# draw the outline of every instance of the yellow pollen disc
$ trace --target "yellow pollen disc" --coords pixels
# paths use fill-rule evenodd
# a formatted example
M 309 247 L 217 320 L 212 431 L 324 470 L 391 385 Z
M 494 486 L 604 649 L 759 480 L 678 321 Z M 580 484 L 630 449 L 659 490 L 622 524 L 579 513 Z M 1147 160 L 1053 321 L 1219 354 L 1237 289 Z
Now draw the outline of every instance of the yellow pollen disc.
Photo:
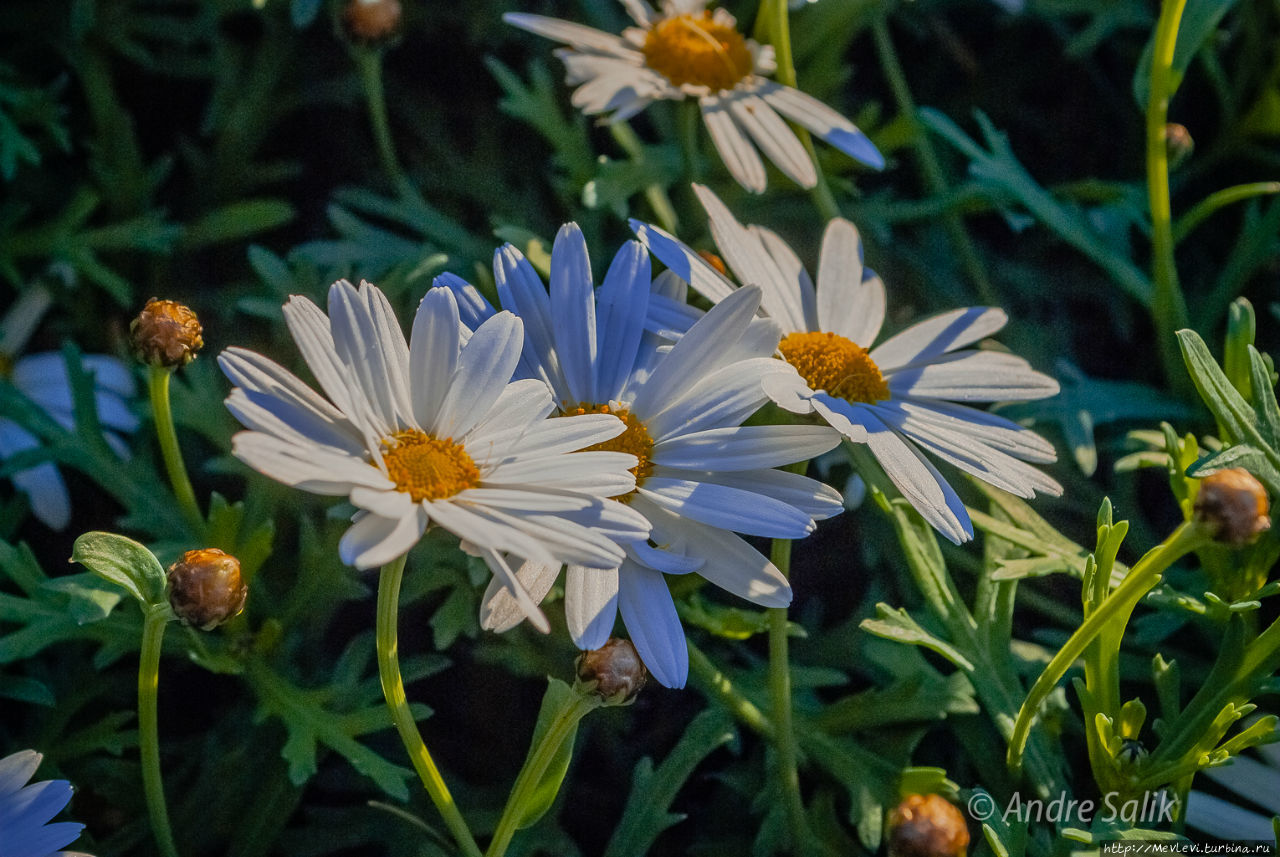
M 626 427 L 622 433 L 612 439 L 587 447 L 583 451 L 608 451 L 628 453 L 636 456 L 639 464 L 630 471 L 635 476 L 637 487 L 650 475 L 653 469 L 651 458 L 653 442 L 643 422 L 623 408 L 612 408 L 607 404 L 578 403 L 580 404 L 564 406 L 562 416 L 571 416 L 602 413 L 611 414 L 619 418 Z M 629 495 L 611 498 L 620 500 Z
M 873 403 L 890 398 L 890 391 L 879 369 L 866 350 L 844 337 L 830 332 L 802 332 L 789 334 L 782 339 L 779 348 L 785 358 L 799 373 L 813 390 L 820 390 L 851 402 Z
M 642 50 L 647 66 L 665 77 L 675 86 L 689 84 L 705 86 L 713 91 L 730 90 L 753 71 L 753 58 L 742 35 L 734 28 L 715 22 L 709 11 L 699 15 L 685 14 L 662 20 L 649 30 Z
M 464 448 L 450 439 L 439 439 L 418 430 L 411 429 L 398 432 L 383 440 L 383 458 L 390 478 L 401 492 L 408 493 L 414 501 L 444 499 L 479 484 L 479 470 Z

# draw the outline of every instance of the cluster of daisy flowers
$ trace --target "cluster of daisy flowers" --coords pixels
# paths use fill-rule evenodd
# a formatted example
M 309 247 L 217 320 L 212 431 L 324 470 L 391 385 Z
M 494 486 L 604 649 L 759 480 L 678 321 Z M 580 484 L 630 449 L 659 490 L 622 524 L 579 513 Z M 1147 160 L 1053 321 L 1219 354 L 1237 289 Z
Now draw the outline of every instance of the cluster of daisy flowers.
M 1017 495 L 1060 491 L 1056 483 L 1029 464 L 1053 461 L 1053 449 L 1035 433 L 969 403 L 1051 396 L 1057 385 L 1012 354 L 969 347 L 1005 324 L 999 309 L 964 309 L 921 322 L 871 348 L 884 318 L 885 288 L 864 266 L 857 231 L 844 219 L 831 222 L 824 239 L 817 289 L 792 251 L 768 229 L 742 227 L 710 192 L 699 188 L 720 252 L 745 285 L 736 286 L 680 241 L 649 224 L 633 223 L 639 240 L 625 243 L 596 287 L 585 239 L 574 223 L 561 228 L 551 254 L 549 284 L 512 244 L 496 250 L 493 267 L 500 311 L 457 275 L 440 275 L 418 306 L 407 340 L 385 295 L 373 285 L 336 282 L 329 290 L 327 314 L 307 298 L 294 296 L 283 308 L 289 329 L 324 396 L 261 354 L 232 347 L 218 361 L 235 386 L 226 404 L 248 430 L 235 436 L 233 451 L 244 462 L 281 482 L 309 492 L 346 497 L 357 511 L 339 546 L 342 560 L 363 570 L 403 557 L 432 524 L 451 532 L 494 573 L 482 606 L 483 627 L 503 632 L 527 620 L 544 632 L 551 627 L 540 606 L 563 572 L 565 620 L 574 642 L 583 650 L 601 647 L 620 618 L 647 667 L 664 686 L 684 686 L 689 652 L 665 575 L 694 574 L 758 606 L 786 607 L 793 596 L 786 576 L 742 536 L 797 540 L 843 509 L 841 494 L 817 480 L 780 468 L 809 460 L 848 441 L 867 445 L 900 490 L 942 534 L 958 542 L 973 533 L 963 504 L 923 451 Z M 786 424 L 743 424 L 771 400 L 797 415 Z M 685 302 L 689 286 L 715 304 L 705 314 Z M 668 268 L 654 277 L 652 256 Z

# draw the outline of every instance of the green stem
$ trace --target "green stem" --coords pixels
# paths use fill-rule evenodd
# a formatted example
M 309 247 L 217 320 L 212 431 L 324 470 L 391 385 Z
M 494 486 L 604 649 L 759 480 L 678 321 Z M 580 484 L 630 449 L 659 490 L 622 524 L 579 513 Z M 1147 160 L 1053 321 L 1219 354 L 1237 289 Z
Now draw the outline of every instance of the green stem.
M 382 166 L 393 186 L 399 191 L 403 189 L 407 181 L 398 161 L 391 133 L 383 82 L 382 52 L 375 48 L 353 48 L 352 55 L 358 70 L 367 105 L 369 116 L 377 150 Z
M 1233 186 L 1213 193 L 1194 206 L 1181 217 L 1173 227 L 1172 239 L 1175 245 L 1179 243 L 1204 221 L 1219 209 L 1230 204 L 1263 195 L 1280 193 L 1280 182 L 1257 182 Z
M 699 157 L 699 126 L 701 122 L 701 115 L 698 103 L 690 98 L 679 103 L 677 111 L 677 129 L 686 176 L 690 182 L 700 182 L 702 178 Z
M 688 645 L 691 673 L 709 697 L 713 697 L 739 721 L 762 736 L 772 740 L 774 732 L 773 724 L 762 710 L 735 687 L 731 680 L 720 670 L 709 659 L 693 642 L 689 640 Z
M 482 853 L 447 787 L 420 734 L 408 703 L 399 665 L 397 623 L 398 601 L 406 558 L 403 556 L 382 567 L 380 575 L 377 602 L 376 625 L 376 651 L 384 697 L 401 739 L 422 782 L 462 852 L 470 857 L 482 857 Z
M 678 219 L 674 208 L 665 188 L 656 182 L 646 186 L 645 195 L 661 226 L 673 235 L 678 232 Z M 638 137 L 628 123 L 624 121 L 609 123 L 612 136 L 637 165 L 643 167 L 645 160 L 644 149 Z
M 1175 244 L 1172 226 L 1168 157 L 1165 136 L 1169 101 L 1174 87 L 1172 67 L 1178 30 L 1186 0 L 1163 0 L 1154 38 L 1146 119 L 1148 196 L 1152 221 L 1152 260 L 1153 276 L 1152 317 L 1167 381 L 1176 388 L 1186 388 L 1187 379 L 1174 333 L 1188 325 L 1185 300 L 1178 281 L 1174 252 Z
M 787 0 L 765 0 L 765 4 L 771 3 L 771 43 L 774 47 L 777 67 L 775 75 L 778 82 L 786 86 L 798 88 L 789 28 L 789 9 Z M 792 123 L 793 129 L 815 166 L 816 184 L 810 191 L 810 195 L 823 220 L 830 220 L 841 216 L 841 212 L 818 160 L 811 136 L 807 129 Z
M 574 702 L 560 711 L 520 772 L 486 853 L 486 857 L 503 857 L 513 836 L 526 814 L 525 810 L 538 788 L 548 768 L 555 759 L 567 738 L 572 734 L 583 717 L 603 704 L 595 693 L 575 693 Z
M 1132 568 L 1129 574 L 1083 622 L 1049 663 L 1035 683 L 1019 710 L 1009 742 L 1007 764 L 1012 771 L 1019 768 L 1035 716 L 1044 700 L 1072 665 L 1112 620 L 1126 622 L 1133 609 L 1145 594 L 1158 583 L 1167 568 L 1184 555 L 1204 545 L 1208 539 L 1200 525 L 1194 522 L 1186 522 L 1178 527 L 1163 543 L 1150 551 Z
M 205 529 L 205 522 L 201 512 L 181 454 L 171 409 L 169 389 L 172 370 L 157 366 L 150 366 L 148 380 L 154 422 L 165 468 L 180 508 L 195 535 L 202 536 Z
M 889 83 L 900 113 L 909 119 L 916 130 L 913 143 L 919 163 L 926 190 L 932 197 L 944 197 L 952 193 L 946 182 L 945 175 L 930 136 L 915 122 L 917 108 L 890 34 L 886 14 L 873 17 L 872 32 L 883 71 Z M 972 280 L 980 300 L 994 306 L 999 303 L 999 299 L 960 216 L 954 211 L 945 211 L 942 215 L 943 223 L 968 277 Z
M 799 785 L 797 748 L 794 729 L 788 646 L 788 607 L 768 608 L 769 672 L 769 689 L 771 713 L 774 726 L 772 738 L 777 756 L 777 774 L 783 793 L 791 829 L 793 846 L 798 849 L 809 841 L 809 832 Z M 789 576 L 791 541 L 786 539 L 773 539 L 770 559 L 784 576 Z
M 177 857 L 177 851 L 168 817 L 160 767 L 157 704 L 159 666 L 165 628 L 170 618 L 168 603 L 145 606 L 138 679 L 138 700 L 139 744 L 145 797 L 153 834 L 163 857 Z

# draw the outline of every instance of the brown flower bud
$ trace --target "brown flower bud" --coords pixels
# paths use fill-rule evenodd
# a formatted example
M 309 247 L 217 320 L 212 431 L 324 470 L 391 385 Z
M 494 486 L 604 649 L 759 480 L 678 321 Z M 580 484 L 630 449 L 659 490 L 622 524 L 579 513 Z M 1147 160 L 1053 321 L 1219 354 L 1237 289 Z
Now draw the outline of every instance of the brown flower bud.
M 130 337 L 133 349 L 138 358 L 149 365 L 171 368 L 181 367 L 191 361 L 203 346 L 202 327 L 196 315 L 190 308 L 177 302 L 152 298 L 130 325 Z
M 951 803 L 938 794 L 921 795 L 916 794 L 906 797 L 889 815 L 888 857 L 964 857 L 969 843 L 969 833 L 963 814 Z
M 1176 169 L 1189 158 L 1194 149 L 1194 141 L 1187 128 L 1179 123 L 1168 123 L 1165 127 L 1164 136 L 1166 151 L 1170 169 Z
M 347 0 L 342 13 L 342 20 L 347 34 L 353 41 L 368 44 L 382 43 L 397 35 L 401 24 L 402 8 L 399 0 Z
M 1209 527 L 1217 541 L 1234 546 L 1245 545 L 1270 528 L 1269 503 L 1266 491 L 1253 475 L 1241 468 L 1232 468 L 1215 472 L 1201 480 L 1194 504 L 1194 519 Z
M 608 705 L 625 705 L 633 701 L 646 682 L 648 673 L 634 646 L 628 639 L 610 638 L 601 648 L 583 652 L 576 661 L 577 689 L 584 693 L 595 693 Z
M 167 571 L 170 605 L 180 620 L 205 630 L 211 630 L 242 611 L 247 597 L 247 586 L 242 580 L 239 561 L 234 557 L 216 548 L 187 551 Z

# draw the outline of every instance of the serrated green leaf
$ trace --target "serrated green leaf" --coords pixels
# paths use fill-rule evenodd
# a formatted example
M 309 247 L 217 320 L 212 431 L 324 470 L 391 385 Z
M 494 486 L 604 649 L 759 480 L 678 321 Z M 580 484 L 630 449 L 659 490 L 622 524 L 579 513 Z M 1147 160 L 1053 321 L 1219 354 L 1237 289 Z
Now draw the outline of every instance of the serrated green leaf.
M 696 767 L 713 750 L 735 739 L 736 733 L 732 723 L 720 709 L 706 709 L 690 722 L 680 740 L 656 770 L 649 758 L 642 759 L 632 774 L 632 789 L 626 806 L 606 849 L 604 857 L 637 857 L 647 854 L 660 834 L 683 819 L 684 815 L 669 812 L 669 807 Z
M 925 630 L 902 608 L 893 608 L 886 604 L 881 603 L 876 605 L 878 619 L 863 620 L 860 626 L 865 630 L 878 636 L 907 644 L 923 646 L 934 651 L 962 669 L 969 671 L 974 669 L 973 663 L 962 653 L 952 645 Z
M 160 604 L 165 601 L 165 572 L 156 557 L 143 545 L 129 538 L 115 534 L 97 531 L 83 534 L 74 543 L 71 561 L 79 563 L 104 579 L 123 588 L 144 605 Z

